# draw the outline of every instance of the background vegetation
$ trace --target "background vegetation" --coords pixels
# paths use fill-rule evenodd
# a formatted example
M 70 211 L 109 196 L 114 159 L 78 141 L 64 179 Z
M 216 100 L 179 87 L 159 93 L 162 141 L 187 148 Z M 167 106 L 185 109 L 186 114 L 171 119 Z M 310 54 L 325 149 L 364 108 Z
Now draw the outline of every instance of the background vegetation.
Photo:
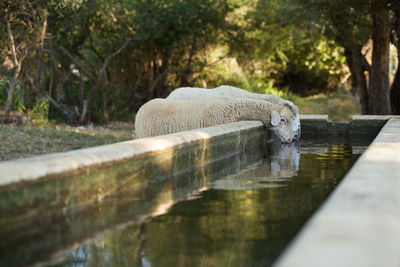
M 155 97 L 166 97 L 175 87 L 184 86 L 214 87 L 225 83 L 255 92 L 272 93 L 288 98 L 299 104 L 301 112 L 316 113 L 309 104 L 312 99 L 324 99 L 325 95 L 343 96 L 343 87 L 353 93 L 336 101 L 321 101 L 336 110 L 348 102 L 353 105 L 347 109 L 350 114 L 360 112 L 367 114 L 400 114 L 400 72 L 396 64 L 390 68 L 390 47 L 392 43 L 392 59 L 399 58 L 398 40 L 400 35 L 400 9 L 398 1 L 390 0 L 217 0 L 50 0 L 5 0 L 0 3 L 1 18 L 0 41 L 0 102 L 4 111 L 5 120 L 9 122 L 10 110 L 16 110 L 29 115 L 29 120 L 52 119 L 72 124 L 101 123 L 116 120 L 132 120 L 132 116 L 143 103 Z

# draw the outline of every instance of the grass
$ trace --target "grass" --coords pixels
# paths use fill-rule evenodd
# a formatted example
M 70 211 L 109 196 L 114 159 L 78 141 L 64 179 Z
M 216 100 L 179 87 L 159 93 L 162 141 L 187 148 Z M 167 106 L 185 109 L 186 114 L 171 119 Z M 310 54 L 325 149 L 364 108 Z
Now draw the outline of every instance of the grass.
M 335 92 L 327 95 L 323 94 L 319 94 L 314 96 L 304 98 L 300 98 L 296 97 L 292 100 L 299 108 L 301 114 L 327 114 L 332 121 L 341 123 L 350 121 L 352 115 L 361 114 L 360 108 L 358 104 L 358 100 L 348 92 L 343 90 L 339 90 Z
M 118 142 L 132 139 L 132 137 L 127 134 L 114 134 L 109 131 L 106 133 L 108 131 L 98 131 L 99 133 L 95 133 L 95 130 L 88 129 L 86 133 L 80 133 L 78 129 L 70 127 L 44 128 L 12 126 L 6 125 L 0 125 L 0 161 L 10 160 L 20 158 L 49 153 L 66 151 L 83 148 Z

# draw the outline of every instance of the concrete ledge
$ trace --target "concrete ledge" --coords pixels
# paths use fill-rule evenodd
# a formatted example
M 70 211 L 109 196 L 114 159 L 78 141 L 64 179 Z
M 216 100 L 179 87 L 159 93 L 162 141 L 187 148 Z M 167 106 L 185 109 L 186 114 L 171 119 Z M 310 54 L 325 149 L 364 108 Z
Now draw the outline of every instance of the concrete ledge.
M 210 141 L 212 139 L 218 138 L 229 135 L 236 135 L 245 130 L 248 131 L 256 128 L 263 129 L 262 123 L 257 121 L 242 121 L 229 124 L 212 127 L 156 137 L 139 139 L 130 141 L 84 149 L 61 153 L 55 153 L 46 155 L 0 163 L 0 187 L 8 184 L 25 181 L 30 181 L 44 177 L 54 176 L 73 172 L 82 171 L 89 168 L 113 164 L 135 158 L 170 149 L 178 149 L 186 146 Z M 238 139 L 238 145 L 242 140 Z
M 384 115 L 380 116 L 374 115 L 356 115 L 352 117 L 351 123 L 335 123 L 329 120 L 328 115 L 307 115 L 300 115 L 302 131 L 302 136 L 307 137 L 311 137 L 316 138 L 320 136 L 343 136 L 350 137 L 367 136 L 371 138 L 375 137 L 379 132 L 385 124 L 389 118 L 400 117 L 400 116 L 388 116 Z
M 391 118 L 400 118 L 400 116 L 390 115 L 353 115 L 352 117 L 352 121 L 386 121 L 390 119 Z
M 302 267 L 339 266 L 343 267 L 366 266 L 375 266 L 396 267 L 400 266 L 400 131 L 400 118 L 390 118 L 384 127 L 371 145 L 356 163 L 322 207 L 309 221 L 294 241 L 276 263 L 274 267 Z
M 300 119 L 302 122 L 307 121 L 328 121 L 328 115 L 312 114 L 300 114 Z

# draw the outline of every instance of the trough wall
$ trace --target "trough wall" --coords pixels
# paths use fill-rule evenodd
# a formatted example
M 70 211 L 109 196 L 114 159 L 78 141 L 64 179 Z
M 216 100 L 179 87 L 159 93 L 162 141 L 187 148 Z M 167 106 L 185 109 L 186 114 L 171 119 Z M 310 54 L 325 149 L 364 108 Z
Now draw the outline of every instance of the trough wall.
M 400 266 L 400 128 L 400 118 L 384 116 L 357 116 L 352 119 L 357 128 L 365 122 L 369 129 L 373 129 L 376 121 L 384 126 L 372 143 L 362 155 L 323 205 L 305 225 L 295 239 L 273 266 L 278 267 L 337 267 L 357 267 L 374 266 L 396 267 Z

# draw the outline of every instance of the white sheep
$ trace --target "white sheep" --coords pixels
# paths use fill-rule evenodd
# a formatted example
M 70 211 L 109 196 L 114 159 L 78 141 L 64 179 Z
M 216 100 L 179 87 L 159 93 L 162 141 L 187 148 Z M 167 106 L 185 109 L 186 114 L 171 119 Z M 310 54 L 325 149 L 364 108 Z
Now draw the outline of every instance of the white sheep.
M 208 89 L 192 87 L 184 87 L 178 88 L 171 92 L 167 99 L 186 100 L 194 100 L 207 99 L 215 97 L 247 98 L 249 99 L 264 100 L 270 102 L 288 107 L 292 112 L 294 116 L 293 122 L 292 126 L 293 126 L 294 139 L 299 139 L 301 130 L 300 122 L 299 113 L 298 107 L 292 103 L 292 102 L 273 95 L 268 94 L 264 94 L 252 93 L 248 91 L 235 87 L 224 85 L 213 89 Z
M 135 131 L 138 138 L 161 135 L 200 128 L 209 127 L 216 125 L 245 120 L 258 120 L 262 122 L 280 138 L 282 142 L 291 142 L 293 139 L 293 133 L 292 128 L 293 114 L 287 107 L 260 100 L 247 99 L 243 98 L 236 99 L 232 98 L 216 97 L 217 98 L 198 100 L 191 100 L 153 99 L 142 106 L 137 113 L 135 121 Z

